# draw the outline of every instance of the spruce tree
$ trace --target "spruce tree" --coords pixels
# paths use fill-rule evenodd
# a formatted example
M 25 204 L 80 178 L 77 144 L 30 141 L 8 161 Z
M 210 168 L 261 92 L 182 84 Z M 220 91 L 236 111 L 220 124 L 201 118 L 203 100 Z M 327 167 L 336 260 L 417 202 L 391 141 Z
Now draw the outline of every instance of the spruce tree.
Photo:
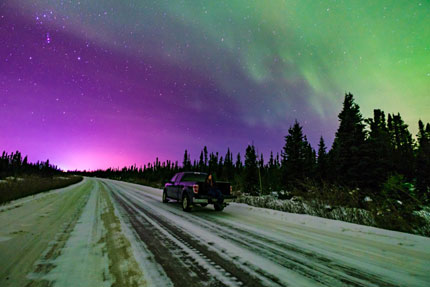
M 318 147 L 317 166 L 317 176 L 319 180 L 325 180 L 327 179 L 328 165 L 327 153 L 326 151 L 327 149 L 323 138 L 321 135 Z
M 373 194 L 377 193 L 380 189 L 382 184 L 388 179 L 388 176 L 392 174 L 392 159 L 393 149 L 391 144 L 391 140 L 386 121 L 384 112 L 378 109 L 374 109 L 374 117 L 366 120 L 369 126 L 370 130 L 368 138 L 367 138 L 363 147 L 363 153 L 362 164 L 364 168 L 362 175 L 363 176 L 360 181 L 362 186 L 371 190 Z
M 343 104 L 343 108 L 338 117 L 340 122 L 339 127 L 335 135 L 334 143 L 330 152 L 330 169 L 332 178 L 339 183 L 352 187 L 358 187 L 361 183 L 363 167 L 363 147 L 365 139 L 365 134 L 363 120 L 359 107 L 355 102 L 352 94 L 348 92 L 345 96 Z
M 248 145 L 245 156 L 245 163 L 243 172 L 242 183 L 243 188 L 244 192 L 250 193 L 252 195 L 258 195 L 259 193 L 258 183 L 259 183 L 258 173 L 257 158 L 256 152 L 254 146 Z
M 233 179 L 234 172 L 233 167 L 233 158 L 229 148 L 228 147 L 227 154 L 225 155 L 224 164 L 224 168 L 223 172 L 224 178 L 225 180 L 230 181 Z
M 408 125 L 404 123 L 400 115 L 401 114 L 393 115 L 389 114 L 388 116 L 387 125 L 391 140 L 391 145 L 393 150 L 391 155 L 392 163 L 392 167 L 394 172 L 404 175 L 407 179 L 411 181 L 415 176 L 414 164 L 415 160 L 414 151 L 414 141 L 411 134 L 408 129 Z
M 240 173 L 243 167 L 243 166 L 240 153 L 238 153 L 236 159 L 235 167 L 236 171 Z
M 311 179 L 315 177 L 316 165 L 316 154 L 314 150 L 308 141 L 306 136 L 304 136 L 304 143 L 303 141 L 304 149 L 304 174 L 303 174 L 305 178 L 309 178 Z
M 217 151 L 215 155 L 212 151 L 209 156 L 208 168 L 209 172 L 214 173 L 215 176 L 217 176 L 216 174 L 218 170 L 218 153 Z
M 281 162 L 279 154 L 279 152 L 277 152 L 275 163 L 277 167 L 281 167 Z
M 293 126 L 289 128 L 288 133 L 289 133 L 285 138 L 285 143 L 282 154 L 282 172 L 283 184 L 286 186 L 312 176 L 315 165 L 315 153 L 304 135 L 303 136 L 302 128 L 296 119 Z
M 206 169 L 208 166 L 208 151 L 206 146 L 205 145 L 203 150 L 204 154 L 204 163 Z
M 222 156 L 219 158 L 219 162 L 217 163 L 217 167 L 216 172 L 218 180 L 223 179 L 223 175 L 224 161 L 223 157 Z
M 274 182 L 274 175 L 276 167 L 274 158 L 273 153 L 273 151 L 271 151 L 269 161 L 267 167 L 267 182 L 269 190 L 274 190 L 275 185 Z
M 268 164 L 269 165 L 269 169 L 271 169 L 275 168 L 275 162 L 273 154 L 273 151 L 271 151 L 270 154 L 270 156 Z
M 429 122 L 425 127 L 421 119 L 419 122 L 419 131 L 417 136 L 419 147 L 418 145 L 416 164 L 416 185 L 418 196 L 422 201 L 426 202 L 430 201 L 430 138 L 430 126 Z
M 186 171 L 190 171 L 191 169 L 191 163 L 190 156 L 187 150 L 186 149 L 184 153 L 183 164 L 183 170 Z
M 199 171 L 205 171 L 205 167 L 204 158 L 203 151 L 201 151 L 199 159 L 199 161 L 198 165 Z
M 266 181 L 266 168 L 264 164 L 264 160 L 263 153 L 260 154 L 260 158 L 258 161 L 259 180 L 259 188 L 260 194 L 263 194 L 263 189 L 266 190 L 267 190 Z

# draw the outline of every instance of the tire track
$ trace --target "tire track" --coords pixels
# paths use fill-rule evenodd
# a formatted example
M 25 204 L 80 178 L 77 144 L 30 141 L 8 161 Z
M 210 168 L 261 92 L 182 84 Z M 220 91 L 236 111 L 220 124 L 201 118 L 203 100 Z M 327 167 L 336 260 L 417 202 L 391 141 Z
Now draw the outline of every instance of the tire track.
M 119 201 L 122 206 L 126 205 L 129 216 L 136 217 L 135 213 L 137 212 L 148 217 L 169 234 L 184 244 L 186 248 L 193 253 L 197 254 L 202 260 L 204 260 L 209 269 L 216 270 L 220 273 L 217 277 L 221 282 L 222 278 L 230 280 L 229 286 L 233 283 L 234 285 L 259 286 L 270 284 L 271 285 L 285 286 L 279 280 L 279 279 L 269 274 L 264 274 L 266 280 L 262 281 L 253 274 L 247 272 L 240 268 L 234 263 L 224 258 L 217 253 L 211 250 L 204 244 L 193 238 L 187 233 L 172 224 L 158 214 L 153 211 L 138 205 L 136 202 L 126 199 L 127 195 L 122 194 L 123 192 L 119 190 L 114 193 L 115 199 Z M 146 219 L 140 218 L 133 224 L 137 225 L 141 224 Z M 158 260 L 157 261 L 164 266 L 164 264 Z M 171 278 L 173 282 L 178 282 L 172 278 Z M 177 245 L 173 248 L 177 249 Z M 153 250 L 148 246 L 151 251 Z M 154 245 L 153 247 L 157 249 Z
M 320 283 L 330 286 L 333 284 L 333 279 L 337 280 L 339 285 L 358 286 L 367 286 L 371 285 L 380 286 L 398 286 L 382 280 L 375 275 L 365 272 L 361 272 L 354 268 L 338 264 L 332 260 L 319 254 L 301 249 L 293 245 L 267 237 L 262 236 L 261 234 L 244 229 L 240 229 L 232 224 L 226 223 L 207 215 L 199 214 L 198 220 L 193 217 L 189 217 L 190 220 L 213 233 L 224 239 L 232 242 L 258 254 L 264 255 L 264 257 L 269 258 L 281 265 L 297 272 Z M 175 212 L 171 211 L 172 214 L 178 214 Z
M 273 248 L 263 242 L 259 242 L 251 237 L 255 235 L 253 234 L 248 237 L 242 235 L 243 230 L 238 230 L 238 233 L 229 232 L 225 227 L 214 223 L 206 219 L 201 220 L 201 217 L 197 217 L 182 213 L 182 211 L 177 212 L 169 210 L 169 212 L 177 216 L 186 216 L 189 221 L 213 234 L 229 242 L 232 242 L 241 247 L 253 253 L 268 259 L 282 267 L 293 271 L 311 280 L 327 286 L 333 286 L 333 284 L 342 285 L 347 284 L 351 286 L 368 286 L 365 284 L 358 284 L 350 279 L 340 276 L 336 277 L 326 268 L 323 270 L 314 270 L 315 264 L 305 262 L 306 259 L 302 260 L 297 259 L 296 256 L 292 257 L 284 253 L 283 250 Z M 279 279 L 255 266 L 254 266 L 248 262 L 245 262 L 246 267 L 251 268 L 254 272 L 275 282 L 282 286 L 282 284 Z M 230 261 L 234 262 L 237 258 L 227 255 L 225 255 L 230 257 Z M 142 194 L 142 198 L 147 197 Z M 314 260 L 310 262 L 316 262 Z
M 318 271 L 325 275 L 332 277 L 349 286 L 367 286 L 371 285 L 380 286 L 399 286 L 379 279 L 377 275 L 372 274 L 360 271 L 354 268 L 339 264 L 330 259 L 319 254 L 301 249 L 291 244 L 276 241 L 268 237 L 264 237 L 260 234 L 243 229 L 239 229 L 233 225 L 224 222 L 218 224 L 216 228 L 212 228 L 212 232 L 218 232 L 229 240 L 236 241 L 239 245 L 243 242 L 248 242 L 250 246 L 257 252 L 261 252 L 273 258 L 278 258 L 279 264 L 284 260 L 291 260 L 296 264 L 304 266 L 309 268 L 311 272 Z M 224 225 L 222 233 L 220 230 L 220 225 Z M 310 262 L 317 263 L 312 265 L 306 262 Z M 318 270 L 312 270 L 314 267 L 318 267 Z M 209 217 L 203 215 L 203 218 L 208 219 Z M 286 251 L 293 253 L 294 255 L 289 254 Z M 356 282 L 357 278 L 360 282 Z M 254 249 L 254 246 L 259 247 Z
M 254 253 L 265 257 L 282 266 L 314 281 L 329 286 L 337 285 L 360 286 L 398 286 L 380 279 L 376 275 L 361 271 L 349 266 L 341 265 L 326 257 L 316 253 L 300 249 L 294 245 L 277 241 L 254 232 L 244 229 L 240 229 L 230 224 L 215 219 L 208 215 L 199 214 L 198 217 L 187 214 L 180 211 L 168 209 L 167 211 L 176 216 L 186 216 L 189 221 L 229 242 L 233 242 L 237 245 Z M 135 196 L 144 200 L 153 199 L 151 195 L 147 195 L 140 192 L 136 192 Z M 260 274 L 267 278 L 269 274 Z M 259 272 L 258 267 L 255 272 Z M 235 258 L 231 258 L 233 262 Z

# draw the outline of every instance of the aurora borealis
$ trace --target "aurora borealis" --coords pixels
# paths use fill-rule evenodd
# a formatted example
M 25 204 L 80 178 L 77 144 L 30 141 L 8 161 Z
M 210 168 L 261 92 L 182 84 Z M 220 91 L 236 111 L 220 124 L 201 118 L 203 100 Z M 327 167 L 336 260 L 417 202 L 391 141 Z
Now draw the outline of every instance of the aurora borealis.
M 415 134 L 418 120 L 430 122 L 430 1 L 413 1 L 190 1 L 88 1 L 41 1 L 5 0 L 0 5 L 0 148 L 9 151 L 19 150 L 33 160 L 49 159 L 63 169 L 94 169 L 152 162 L 156 157 L 181 161 L 184 149 L 189 149 L 192 158 L 196 158 L 203 146 L 224 156 L 228 146 L 235 153 L 244 151 L 247 145 L 253 142 L 260 152 L 280 151 L 289 126 L 298 118 L 314 148 L 321 134 L 330 145 L 338 125 L 337 118 L 345 92 L 353 93 L 365 117 L 370 117 L 375 107 L 388 113 L 399 112 Z

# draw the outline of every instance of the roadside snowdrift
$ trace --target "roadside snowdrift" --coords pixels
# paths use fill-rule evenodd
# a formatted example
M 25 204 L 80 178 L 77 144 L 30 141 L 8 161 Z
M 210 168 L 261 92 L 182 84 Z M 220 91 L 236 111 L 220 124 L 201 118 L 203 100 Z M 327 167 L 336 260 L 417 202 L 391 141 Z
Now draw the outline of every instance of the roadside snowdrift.
M 251 196 L 243 195 L 238 197 L 239 198 L 235 201 L 239 203 L 244 203 L 252 206 L 265 208 L 287 212 L 300 214 L 304 214 L 353 223 L 369 226 L 377 227 L 377 224 L 373 215 L 367 210 L 356 208 L 334 207 L 315 202 L 307 202 L 300 198 L 293 198 L 290 200 L 282 200 L 270 195 L 260 196 Z M 430 207 L 424 207 L 424 210 L 416 211 L 415 214 L 421 217 L 425 220 L 426 224 L 415 230 L 416 234 L 427 236 L 430 234 Z

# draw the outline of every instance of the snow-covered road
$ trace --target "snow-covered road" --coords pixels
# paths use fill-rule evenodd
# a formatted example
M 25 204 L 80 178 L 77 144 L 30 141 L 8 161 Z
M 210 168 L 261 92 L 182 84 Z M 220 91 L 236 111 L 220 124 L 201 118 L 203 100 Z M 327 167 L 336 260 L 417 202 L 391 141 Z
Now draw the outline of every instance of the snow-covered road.
M 77 214 L 64 220 L 62 232 L 57 231 L 55 238 L 42 250 L 32 269 L 26 271 L 27 286 L 72 286 L 110 286 L 115 283 L 119 286 L 426 286 L 430 280 L 430 238 L 423 237 L 304 215 L 293 214 L 253 207 L 242 204 L 231 204 L 222 212 L 215 212 L 211 206 L 194 208 L 191 213 L 184 213 L 180 205 L 172 202 L 165 204 L 161 202 L 161 190 L 123 182 L 101 179 L 87 179 L 76 188 L 56 193 L 46 199 L 74 194 L 77 204 L 69 214 Z M 0 209 L 0 252 L 12 246 L 15 233 L 1 225 L 4 221 L 11 220 L 11 226 L 15 224 L 12 219 L 37 204 L 43 209 L 43 198 L 36 201 L 26 201 L 16 208 Z M 16 284 L 20 272 L 15 271 L 14 265 L 6 263 L 0 253 L 0 286 L 25 286 Z M 50 202 L 51 209 L 55 210 L 55 204 Z M 58 204 L 66 199 L 58 198 Z M 48 254 L 57 254 L 48 258 Z

